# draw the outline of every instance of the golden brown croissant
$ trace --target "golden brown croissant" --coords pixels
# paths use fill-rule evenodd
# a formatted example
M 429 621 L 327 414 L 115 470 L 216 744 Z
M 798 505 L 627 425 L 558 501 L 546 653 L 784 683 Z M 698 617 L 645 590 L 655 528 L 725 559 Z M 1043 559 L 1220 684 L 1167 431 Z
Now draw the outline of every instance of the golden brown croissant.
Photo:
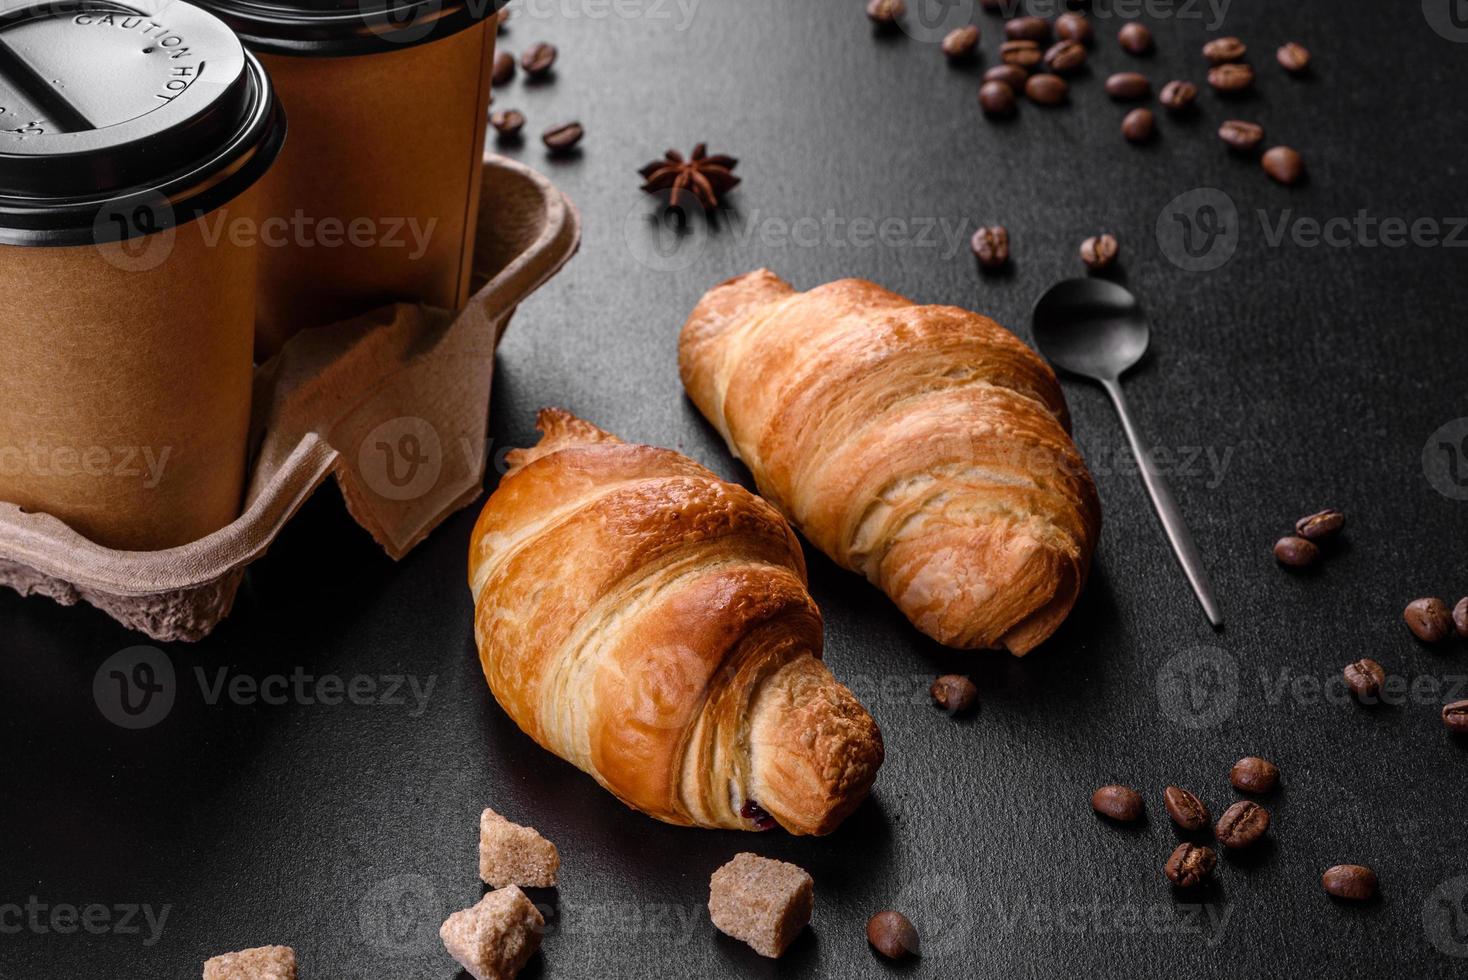
M 1094 483 L 1070 437 L 1064 399 L 1050 367 L 1014 336 L 986 317 L 955 307 L 919 305 L 866 281 L 843 279 L 802 294 L 765 269 L 730 281 L 708 292 L 682 330 L 679 365 L 688 394 L 751 471 L 761 491 L 836 563 L 862 574 L 888 594 L 919 629 L 946 645 L 968 648 L 1004 647 L 1021 656 L 1057 629 L 1083 589 L 1101 520 Z
M 668 823 L 745 830 L 765 829 L 776 822 L 795 834 L 828 834 L 865 798 L 884 756 L 880 733 L 870 715 L 822 664 L 822 618 L 806 588 L 804 559 L 796 536 L 775 508 L 674 451 L 629 444 L 561 410 L 545 410 L 538 421 L 544 437 L 536 447 L 509 454 L 510 471 L 489 499 L 472 534 L 469 573 L 476 606 L 475 629 L 483 669 L 494 695 L 513 720 L 543 747 L 576 765 L 629 805 Z

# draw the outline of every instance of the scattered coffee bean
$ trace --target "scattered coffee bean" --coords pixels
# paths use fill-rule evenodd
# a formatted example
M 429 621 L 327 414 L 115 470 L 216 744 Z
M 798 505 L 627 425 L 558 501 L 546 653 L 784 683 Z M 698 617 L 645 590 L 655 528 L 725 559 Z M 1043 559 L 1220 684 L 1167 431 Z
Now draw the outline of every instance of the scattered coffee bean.
M 1176 786 L 1168 786 L 1164 792 L 1164 802 L 1166 810 L 1176 825 L 1184 831 L 1197 832 L 1207 827 L 1211 820 L 1207 807 L 1195 794 Z
M 539 78 L 544 76 L 553 68 L 558 56 L 558 50 L 554 45 L 542 42 L 534 45 L 523 53 L 521 59 L 521 66 L 528 75 L 533 78 Z
M 1213 39 L 1206 43 L 1202 49 L 1205 57 L 1209 62 L 1215 65 L 1241 61 L 1247 53 L 1247 49 L 1245 45 L 1239 38 L 1230 36 Z
M 1343 671 L 1346 682 L 1353 694 L 1362 701 L 1372 702 L 1378 697 L 1386 678 L 1385 669 L 1377 662 L 1369 658 L 1362 658 L 1346 666 Z
M 1276 54 L 1277 60 L 1281 67 L 1292 74 L 1300 75 L 1308 71 L 1310 63 L 1310 54 L 1307 49 L 1295 42 L 1290 42 L 1279 48 Z
M 1443 723 L 1448 730 L 1456 734 L 1468 734 L 1468 700 L 1462 700 L 1445 705 L 1441 714 Z
M 1046 19 L 1036 16 L 1021 16 L 1008 21 L 1005 26 L 1006 36 L 1011 40 L 1027 40 L 1037 42 L 1049 41 L 1051 34 L 1051 25 Z
M 1322 876 L 1322 886 L 1327 893 L 1334 897 L 1352 901 L 1368 901 L 1376 894 L 1378 883 L 1377 875 L 1371 868 L 1360 865 L 1337 865 L 1326 870 Z
M 1068 12 L 1059 16 L 1055 23 L 1055 33 L 1060 38 L 1086 44 L 1090 44 L 1095 36 L 1092 21 L 1080 12 Z
M 1022 91 L 1025 81 L 1030 75 L 1024 68 L 1011 64 L 1000 64 L 987 69 L 983 77 L 985 82 L 992 81 L 1000 81 L 1010 86 L 1015 92 Z
M 1174 80 L 1167 83 L 1162 90 L 1159 98 L 1164 107 L 1175 113 L 1181 113 L 1190 108 L 1195 102 L 1198 92 L 1197 88 L 1193 83 L 1180 80 Z
M 1457 635 L 1461 638 L 1468 638 L 1468 597 L 1463 597 L 1455 605 L 1452 612 L 1452 617 Z
M 1122 48 L 1133 55 L 1143 55 L 1151 51 L 1153 47 L 1153 39 L 1150 30 L 1144 25 L 1134 21 L 1126 24 L 1121 28 L 1118 34 L 1118 40 Z
M 968 677 L 951 674 L 941 676 L 934 681 L 930 687 L 930 694 L 935 704 L 946 711 L 955 714 L 969 710 L 974 704 L 977 698 L 977 687 Z
M 979 100 L 981 107 L 986 114 L 998 117 L 1009 116 L 1014 112 L 1016 104 L 1014 89 L 1007 83 L 1000 81 L 987 81 L 982 86 L 979 93 Z
M 971 248 L 979 263 L 985 269 L 1000 269 L 1009 262 L 1010 256 L 1009 238 L 1006 228 L 998 225 L 979 227 L 971 239 Z M 1004 83 L 990 83 L 1002 85 Z M 1010 92 L 1011 103 L 1013 97 Z
M 1112 234 L 1102 234 L 1087 239 L 1080 245 L 1080 255 L 1083 262 L 1089 269 L 1100 270 L 1110 267 L 1114 262 L 1119 252 L 1119 242 Z
M 1445 639 L 1454 628 L 1452 615 L 1443 601 L 1437 598 L 1420 598 L 1410 603 L 1404 611 L 1403 617 L 1408 627 L 1417 638 L 1426 644 L 1438 643 Z
M 1044 64 L 1052 71 L 1063 74 L 1073 73 L 1085 64 L 1087 57 L 1087 49 L 1078 42 L 1070 40 L 1061 40 L 1053 45 L 1044 54 Z
M 1279 769 L 1269 761 L 1256 757 L 1250 756 L 1239 759 L 1230 770 L 1230 781 L 1234 788 L 1240 791 L 1262 795 L 1272 792 L 1277 785 L 1279 778 Z
M 1285 146 L 1276 146 L 1267 151 L 1262 158 L 1262 165 L 1266 173 L 1278 183 L 1288 186 L 1296 184 L 1302 179 L 1304 172 L 1304 165 L 1300 154 L 1292 148 Z
M 501 137 L 508 139 L 518 136 L 527 121 L 523 113 L 518 110 L 511 109 L 492 113 L 490 117 L 491 125 Z
M 1143 143 L 1149 140 L 1153 135 L 1155 126 L 1155 117 L 1152 111 L 1146 108 L 1138 108 L 1131 111 L 1124 117 L 1121 129 L 1124 138 L 1133 143 Z
M 869 0 L 866 9 L 867 16 L 879 29 L 888 30 L 896 27 L 901 18 L 906 15 L 906 6 L 904 0 Z
M 888 910 L 875 913 L 867 922 L 866 933 L 869 944 L 886 959 L 899 960 L 911 955 L 917 955 L 919 948 L 919 937 L 916 929 L 908 918 L 899 912 Z
M 965 61 L 973 57 L 980 41 L 981 33 L 977 26 L 970 25 L 952 30 L 944 39 L 941 46 L 944 55 L 952 61 Z
M 1265 135 L 1262 127 L 1255 123 L 1239 120 L 1227 120 L 1220 127 L 1218 134 L 1220 139 L 1232 149 L 1242 152 L 1250 152 L 1257 149 Z M 1299 535 L 1308 538 L 1307 535 Z
M 1002 61 L 1007 64 L 1013 65 L 1026 69 L 1031 69 L 1039 65 L 1043 58 L 1043 52 L 1036 42 L 1028 40 L 1005 41 L 1001 46 L 999 53 Z
M 1231 849 L 1243 849 L 1257 843 L 1269 829 L 1270 813 L 1256 802 L 1246 800 L 1237 802 L 1227 809 L 1215 828 L 1215 835 L 1219 842 Z
M 1343 528 L 1345 521 L 1345 515 L 1337 510 L 1328 508 L 1298 520 L 1295 527 L 1297 535 L 1312 541 L 1323 541 L 1335 537 Z
M 1319 549 L 1316 544 L 1306 539 L 1294 536 L 1287 536 L 1278 540 L 1274 547 L 1274 554 L 1278 562 L 1289 567 L 1300 568 L 1313 565 L 1319 556 Z
M 1031 101 L 1044 106 L 1055 106 L 1065 101 L 1069 87 L 1065 80 L 1057 75 L 1043 74 L 1029 77 L 1025 85 L 1025 93 Z
M 1165 865 L 1164 872 L 1170 882 L 1180 888 L 1195 888 L 1205 883 L 1211 875 L 1217 864 L 1216 854 L 1211 848 L 1190 843 L 1182 843 L 1175 848 Z
M 492 69 L 491 80 L 493 87 L 501 87 L 513 79 L 516 71 L 516 63 L 514 57 L 510 53 L 502 51 L 496 55 Z
M 1110 75 L 1105 83 L 1105 91 L 1113 100 L 1137 100 L 1146 98 L 1150 95 L 1151 89 L 1150 81 L 1142 74 L 1135 72 L 1122 72 Z
M 571 122 L 548 128 L 542 135 L 543 143 L 554 153 L 562 153 L 567 152 L 576 146 L 582 139 L 585 131 L 579 122 Z
M 1141 817 L 1144 805 L 1141 795 L 1129 787 L 1114 784 L 1101 787 L 1094 792 L 1091 798 L 1091 805 L 1098 814 L 1119 822 L 1134 822 Z
M 1252 86 L 1254 79 L 1253 69 L 1247 64 L 1231 62 L 1217 65 L 1210 69 L 1207 76 L 1209 84 L 1217 91 L 1224 94 L 1235 94 L 1244 92 Z

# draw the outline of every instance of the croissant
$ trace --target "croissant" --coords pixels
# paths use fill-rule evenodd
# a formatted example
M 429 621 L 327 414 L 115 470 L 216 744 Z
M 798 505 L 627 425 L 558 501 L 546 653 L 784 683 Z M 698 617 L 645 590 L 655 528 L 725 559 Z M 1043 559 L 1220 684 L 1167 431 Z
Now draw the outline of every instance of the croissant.
M 561 410 L 545 410 L 538 419 L 543 438 L 536 447 L 509 454 L 510 471 L 485 506 L 472 533 L 469 567 L 478 650 L 488 684 L 503 709 L 534 741 L 592 776 L 627 805 L 665 822 L 711 828 L 763 830 L 777 823 L 795 835 L 830 833 L 867 795 L 883 758 L 882 738 L 873 718 L 821 662 L 824 623 L 806 587 L 806 569 L 798 538 L 774 507 L 674 451 L 629 444 Z
M 1051 635 L 1068 614 L 1085 584 L 1101 522 L 1095 485 L 1069 435 L 1068 411 L 1054 374 L 1041 358 L 998 324 L 973 312 L 949 306 L 921 306 L 867 281 L 844 279 L 801 294 L 769 271 L 761 270 L 724 283 L 705 294 L 680 336 L 680 370 L 688 395 L 752 472 L 760 490 L 834 561 L 881 587 L 918 629 L 945 645 L 964 648 L 1004 648 L 1022 656 Z

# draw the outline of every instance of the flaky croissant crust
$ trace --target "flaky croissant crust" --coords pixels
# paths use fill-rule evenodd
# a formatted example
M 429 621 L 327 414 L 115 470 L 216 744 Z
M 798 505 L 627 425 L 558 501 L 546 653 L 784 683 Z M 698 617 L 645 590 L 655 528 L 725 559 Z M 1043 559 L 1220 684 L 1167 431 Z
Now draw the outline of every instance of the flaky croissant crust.
M 1054 374 L 1038 355 L 992 320 L 958 307 L 921 306 L 865 280 L 841 280 L 801 294 L 769 271 L 760 269 L 709 291 L 686 323 L 680 341 L 680 371 L 691 398 L 749 468 L 761 489 L 826 555 L 883 588 L 917 627 L 943 644 L 967 648 L 1003 647 L 1022 655 L 1051 635 L 1069 613 L 1086 581 L 1101 520 L 1094 483 L 1069 435 L 1066 405 Z
M 542 746 L 573 763 L 633 807 L 672 824 L 759 830 L 763 810 L 793 834 L 827 834 L 866 796 L 882 760 L 881 736 L 869 714 L 821 663 L 822 619 L 806 588 L 804 559 L 794 533 L 776 509 L 676 452 L 626 443 L 562 411 L 546 410 L 539 419 L 544 436 L 538 447 L 510 454 L 511 470 L 486 505 L 473 532 L 469 561 L 476 634 L 484 674 L 497 700 L 522 729 Z

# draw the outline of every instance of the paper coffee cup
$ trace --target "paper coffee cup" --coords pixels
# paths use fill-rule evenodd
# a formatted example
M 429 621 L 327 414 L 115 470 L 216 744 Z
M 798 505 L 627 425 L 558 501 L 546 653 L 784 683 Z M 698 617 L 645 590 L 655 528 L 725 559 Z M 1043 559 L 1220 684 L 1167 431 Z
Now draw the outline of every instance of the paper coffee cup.
M 344 320 L 393 302 L 410 302 L 457 310 L 468 300 L 495 40 L 495 13 L 505 0 L 402 0 L 386 6 L 383 0 L 280 0 L 269 7 L 244 0 L 203 0 L 203 4 L 233 26 L 268 69 L 292 123 L 291 141 L 261 191 L 275 231 L 262 253 L 256 355 L 267 358 L 298 330 Z
M 285 121 L 263 69 L 220 20 L 178 0 L 130 0 L 128 8 L 110 3 L 31 3 L 9 7 L 0 17 L 0 284 L 6 305 L 0 328 L 0 500 L 56 516 L 98 544 L 125 550 L 155 550 L 198 540 L 237 518 L 244 484 L 251 391 L 256 252 L 250 245 L 259 179 L 268 171 L 284 140 Z

